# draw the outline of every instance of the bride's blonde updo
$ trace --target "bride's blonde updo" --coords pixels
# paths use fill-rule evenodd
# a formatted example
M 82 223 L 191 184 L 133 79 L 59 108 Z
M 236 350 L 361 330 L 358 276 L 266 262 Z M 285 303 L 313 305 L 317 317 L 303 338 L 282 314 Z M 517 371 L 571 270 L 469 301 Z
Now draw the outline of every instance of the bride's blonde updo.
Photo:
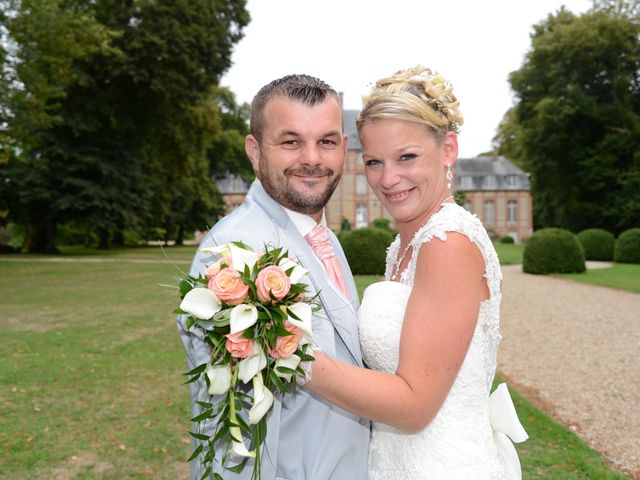
M 368 122 L 378 119 L 393 119 L 423 124 L 431 128 L 440 139 L 449 131 L 459 132 L 459 128 L 463 123 L 463 117 L 459 108 L 459 103 L 453 92 L 451 84 L 440 75 L 423 66 L 417 66 L 409 69 L 398 71 L 390 77 L 379 80 L 366 102 L 364 107 L 356 119 L 356 124 L 358 131 Z

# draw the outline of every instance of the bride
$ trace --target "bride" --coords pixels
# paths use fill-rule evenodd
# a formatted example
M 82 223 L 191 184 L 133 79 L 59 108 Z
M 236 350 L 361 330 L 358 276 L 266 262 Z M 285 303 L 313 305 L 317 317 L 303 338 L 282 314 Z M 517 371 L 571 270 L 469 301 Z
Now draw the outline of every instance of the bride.
M 490 396 L 499 341 L 499 310 L 502 277 L 496 253 L 481 221 L 454 203 L 450 192 L 453 166 L 458 154 L 457 131 L 463 120 L 458 103 L 449 83 L 425 67 L 414 67 L 379 81 L 357 120 L 368 183 L 394 219 L 399 235 L 388 249 L 385 280 L 367 287 L 359 313 L 360 340 L 367 369 L 346 365 L 317 351 L 306 388 L 344 409 L 373 420 L 369 466 L 369 479 L 521 479 L 519 460 L 511 442 L 527 439 L 504 384 Z

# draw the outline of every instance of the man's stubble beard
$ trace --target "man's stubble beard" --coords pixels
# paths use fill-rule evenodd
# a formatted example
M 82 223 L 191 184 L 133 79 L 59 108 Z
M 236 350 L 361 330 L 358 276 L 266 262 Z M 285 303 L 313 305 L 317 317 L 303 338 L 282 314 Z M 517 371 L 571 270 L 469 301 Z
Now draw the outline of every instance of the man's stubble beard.
M 335 173 L 332 169 L 317 167 L 292 167 L 285 169 L 283 173 L 272 175 L 267 165 L 267 160 L 261 156 L 259 163 L 259 178 L 266 192 L 282 206 L 291 210 L 308 215 L 316 213 L 325 207 L 336 188 L 342 176 L 341 171 L 332 178 L 324 191 L 314 196 L 307 195 L 297 191 L 289 181 L 290 176 L 297 173 L 302 173 L 306 175 L 316 175 L 320 172 L 330 178 Z

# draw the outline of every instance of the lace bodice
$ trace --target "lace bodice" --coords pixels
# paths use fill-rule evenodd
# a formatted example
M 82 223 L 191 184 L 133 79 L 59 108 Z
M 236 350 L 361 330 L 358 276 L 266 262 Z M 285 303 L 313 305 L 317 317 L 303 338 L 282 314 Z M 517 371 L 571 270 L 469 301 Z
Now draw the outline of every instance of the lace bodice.
M 423 431 L 412 435 L 374 421 L 370 449 L 369 480 L 401 478 L 406 479 L 505 479 L 506 475 L 503 463 L 497 452 L 489 420 L 488 401 L 496 366 L 496 355 L 499 342 L 499 314 L 501 273 L 497 255 L 484 228 L 479 220 L 458 205 L 446 203 L 412 238 L 412 256 L 407 267 L 401 274 L 401 282 L 388 281 L 398 254 L 399 237 L 388 248 L 385 281 L 372 284 L 366 289 L 359 312 L 360 341 L 365 362 L 372 369 L 395 372 L 398 363 L 400 337 L 405 307 L 412 288 L 420 246 L 436 238 L 446 242 L 448 232 L 458 232 L 464 234 L 480 249 L 485 262 L 485 273 L 491 297 L 481 303 L 476 327 L 466 357 L 447 397 L 436 416 Z

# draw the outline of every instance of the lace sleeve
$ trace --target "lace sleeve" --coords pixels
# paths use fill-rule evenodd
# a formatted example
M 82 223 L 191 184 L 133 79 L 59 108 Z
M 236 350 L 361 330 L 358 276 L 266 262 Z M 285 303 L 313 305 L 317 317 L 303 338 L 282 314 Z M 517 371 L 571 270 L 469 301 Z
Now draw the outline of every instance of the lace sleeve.
M 428 242 L 435 237 L 443 241 L 447 241 L 447 232 L 455 232 L 463 234 L 478 247 L 482 254 L 485 264 L 485 276 L 487 280 L 491 296 L 499 299 L 500 294 L 502 275 L 496 251 L 484 227 L 478 218 L 456 204 L 444 204 L 442 208 L 417 232 L 413 240 L 413 253 L 408 266 L 402 273 L 401 278 L 402 282 L 412 285 L 414 279 L 418 252 L 421 245 Z M 387 270 L 390 264 L 387 263 Z

